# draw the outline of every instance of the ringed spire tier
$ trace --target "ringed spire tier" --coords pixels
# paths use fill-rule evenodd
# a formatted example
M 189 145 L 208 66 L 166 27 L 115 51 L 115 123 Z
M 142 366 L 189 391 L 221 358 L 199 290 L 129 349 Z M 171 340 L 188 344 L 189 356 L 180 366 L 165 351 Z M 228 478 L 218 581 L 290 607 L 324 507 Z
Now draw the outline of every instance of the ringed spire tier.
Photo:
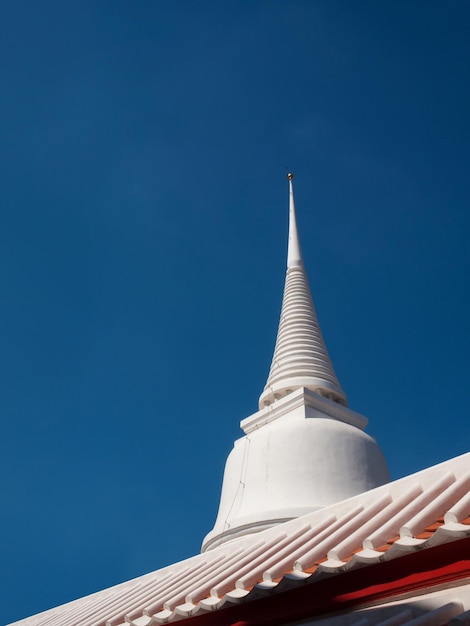
M 289 173 L 289 235 L 287 259 L 287 271 L 279 326 L 272 363 L 266 385 L 259 399 L 259 409 L 271 404 L 295 390 L 303 387 L 328 398 L 342 405 L 347 406 L 346 396 L 338 381 L 321 332 L 311 294 L 303 261 L 297 226 L 293 187 L 293 174 Z

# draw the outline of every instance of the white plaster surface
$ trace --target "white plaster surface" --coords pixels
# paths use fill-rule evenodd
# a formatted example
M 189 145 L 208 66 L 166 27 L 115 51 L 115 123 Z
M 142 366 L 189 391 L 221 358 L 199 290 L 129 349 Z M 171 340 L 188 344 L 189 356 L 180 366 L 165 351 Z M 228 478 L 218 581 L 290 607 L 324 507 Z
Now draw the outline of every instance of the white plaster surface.
M 327 417 L 279 419 L 237 440 L 227 460 L 218 516 L 214 528 L 204 541 L 203 550 L 213 545 L 220 545 L 220 539 L 229 540 L 250 532 L 254 532 L 332 504 L 377 487 L 389 481 L 388 469 L 382 453 L 374 439 L 354 426 Z

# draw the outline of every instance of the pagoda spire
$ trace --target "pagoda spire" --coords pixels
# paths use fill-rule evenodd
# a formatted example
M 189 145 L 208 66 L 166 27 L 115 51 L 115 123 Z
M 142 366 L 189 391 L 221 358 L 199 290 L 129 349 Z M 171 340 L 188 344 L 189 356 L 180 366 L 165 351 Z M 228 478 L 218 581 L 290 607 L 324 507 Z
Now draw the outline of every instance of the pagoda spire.
M 287 271 L 279 326 L 272 363 L 266 385 L 259 399 L 260 410 L 295 390 L 304 387 L 347 407 L 347 400 L 337 378 L 320 329 L 304 266 L 297 226 L 293 186 L 293 174 L 289 173 L 287 177 L 289 181 L 289 236 L 287 260 Z
M 287 176 L 289 182 L 289 233 L 288 242 L 287 269 L 296 267 L 304 269 L 303 260 L 298 232 L 297 225 L 293 187 L 293 182 L 294 175 L 290 172 Z

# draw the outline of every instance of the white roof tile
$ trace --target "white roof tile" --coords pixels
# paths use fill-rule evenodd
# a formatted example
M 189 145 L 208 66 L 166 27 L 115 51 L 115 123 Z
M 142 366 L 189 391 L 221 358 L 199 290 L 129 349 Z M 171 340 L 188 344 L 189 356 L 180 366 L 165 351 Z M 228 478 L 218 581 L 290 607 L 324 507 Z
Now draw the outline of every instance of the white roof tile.
M 319 580 L 324 576 L 353 570 L 358 567 L 396 558 L 408 553 L 470 536 L 470 473 L 470 453 L 440 465 L 259 533 L 232 542 L 168 567 L 23 620 L 16 622 L 16 626 L 118 626 L 126 624 L 138 626 L 166 623 L 209 611 L 217 611 L 230 604 L 244 602 Z M 447 611 L 464 612 L 453 605 Z M 433 625 L 432 611 L 427 617 Z

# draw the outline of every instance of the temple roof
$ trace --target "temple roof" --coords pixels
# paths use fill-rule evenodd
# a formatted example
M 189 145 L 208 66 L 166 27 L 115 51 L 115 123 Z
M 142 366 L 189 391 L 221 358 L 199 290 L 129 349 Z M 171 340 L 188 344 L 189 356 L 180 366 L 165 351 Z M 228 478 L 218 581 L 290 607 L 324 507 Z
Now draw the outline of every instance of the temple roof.
M 241 604 L 245 605 L 286 593 L 293 595 L 293 590 L 311 586 L 310 598 L 315 598 L 315 588 L 324 588 L 331 576 L 335 576 L 335 588 L 352 577 L 365 583 L 369 570 L 375 583 L 375 566 L 400 559 L 400 564 L 407 563 L 403 558 L 447 545 L 442 554 L 457 553 L 457 560 L 469 559 L 470 519 L 470 453 L 254 535 L 233 541 L 213 550 L 18 622 L 17 626 L 150 626 L 189 618 L 194 619 L 217 612 L 220 618 L 214 623 L 225 624 L 223 610 Z M 448 617 L 464 611 L 458 603 L 449 610 Z M 404 623 L 414 618 L 412 614 L 399 623 Z M 361 570 L 360 578 L 352 573 Z M 295 614 L 295 605 L 291 605 L 291 612 Z

